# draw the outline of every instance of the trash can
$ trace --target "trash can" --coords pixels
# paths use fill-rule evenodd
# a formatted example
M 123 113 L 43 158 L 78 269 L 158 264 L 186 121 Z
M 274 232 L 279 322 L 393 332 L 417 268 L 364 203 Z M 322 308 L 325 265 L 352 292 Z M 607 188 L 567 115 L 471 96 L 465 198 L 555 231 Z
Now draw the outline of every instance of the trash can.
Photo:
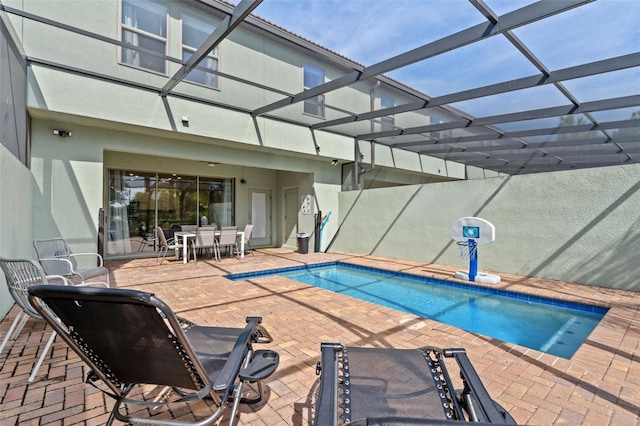
M 308 253 L 308 249 L 309 239 L 310 235 L 307 233 L 298 233 L 297 236 L 298 248 L 298 252 L 303 254 L 307 254 Z

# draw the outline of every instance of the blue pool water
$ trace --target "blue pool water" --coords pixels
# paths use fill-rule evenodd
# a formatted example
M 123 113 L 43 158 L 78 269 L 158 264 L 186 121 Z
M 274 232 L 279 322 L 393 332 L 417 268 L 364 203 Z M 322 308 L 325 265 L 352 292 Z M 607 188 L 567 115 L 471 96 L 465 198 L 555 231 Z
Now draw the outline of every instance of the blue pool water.
M 301 282 L 458 327 L 463 329 L 565 358 L 570 358 L 591 332 L 608 310 L 599 307 L 548 299 L 495 289 L 464 284 L 340 263 L 333 263 L 310 266 L 232 275 L 226 277 L 235 280 L 274 275 L 284 276 Z

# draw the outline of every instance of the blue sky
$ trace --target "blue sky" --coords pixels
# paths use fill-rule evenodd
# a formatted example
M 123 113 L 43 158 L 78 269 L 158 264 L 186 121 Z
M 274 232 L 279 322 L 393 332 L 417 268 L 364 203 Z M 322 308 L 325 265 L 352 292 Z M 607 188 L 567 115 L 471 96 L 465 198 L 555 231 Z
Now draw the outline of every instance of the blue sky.
M 265 0 L 254 10 L 255 14 L 292 32 L 367 66 L 486 21 L 484 17 L 466 0 Z M 640 50 L 640 0 L 598 0 L 575 9 L 513 31 L 551 71 L 633 52 Z M 437 96 L 539 73 L 502 35 L 489 39 L 389 73 L 394 78 L 431 96 Z M 617 96 L 640 93 L 640 70 L 636 68 L 611 76 L 604 76 L 568 82 L 567 86 L 579 97 Z M 547 89 L 543 99 L 537 95 L 527 106 L 515 107 L 507 95 L 502 98 L 503 108 L 510 111 L 566 104 L 567 99 Z M 494 100 L 486 99 L 470 101 L 457 106 L 477 115 L 477 111 L 500 113 Z M 484 0 L 499 16 L 532 2 L 520 0 Z

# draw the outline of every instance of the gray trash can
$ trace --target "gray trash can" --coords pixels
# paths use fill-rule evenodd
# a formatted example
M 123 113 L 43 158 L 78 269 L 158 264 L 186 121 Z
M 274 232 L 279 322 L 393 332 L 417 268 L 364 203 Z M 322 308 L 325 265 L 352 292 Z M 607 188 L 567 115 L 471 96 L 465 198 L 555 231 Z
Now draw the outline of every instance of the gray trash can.
M 308 249 L 309 239 L 310 235 L 307 233 L 298 233 L 297 235 L 298 251 L 299 253 L 306 254 L 308 253 Z

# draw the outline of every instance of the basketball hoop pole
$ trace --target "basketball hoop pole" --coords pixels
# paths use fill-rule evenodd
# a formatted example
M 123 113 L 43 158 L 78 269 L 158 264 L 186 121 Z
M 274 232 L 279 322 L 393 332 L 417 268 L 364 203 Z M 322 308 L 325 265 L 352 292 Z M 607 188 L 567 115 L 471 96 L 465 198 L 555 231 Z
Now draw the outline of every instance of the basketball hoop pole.
M 488 244 L 495 241 L 495 229 L 494 225 L 484 219 L 477 217 L 463 217 L 453 222 L 451 230 L 451 236 L 458 246 L 460 257 L 463 259 L 469 259 L 469 271 L 456 271 L 455 278 L 468 281 L 495 284 L 500 282 L 500 276 L 486 273 L 478 272 L 478 256 L 477 252 L 478 246 Z
M 468 239 L 469 255 L 470 262 L 469 267 L 469 281 L 474 282 L 477 275 L 478 269 L 477 245 L 476 241 L 472 239 Z

